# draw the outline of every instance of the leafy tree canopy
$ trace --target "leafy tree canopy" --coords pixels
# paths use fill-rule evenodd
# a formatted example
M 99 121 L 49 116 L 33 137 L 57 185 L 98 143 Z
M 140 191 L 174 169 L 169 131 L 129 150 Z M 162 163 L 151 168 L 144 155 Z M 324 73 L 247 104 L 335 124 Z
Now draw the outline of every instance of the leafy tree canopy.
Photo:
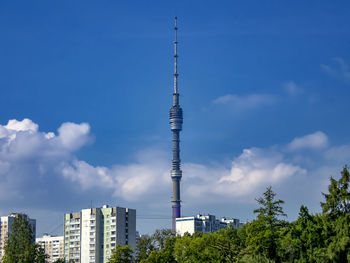
M 132 263 L 133 261 L 132 250 L 130 246 L 129 245 L 125 246 L 121 246 L 118 244 L 113 252 L 113 253 L 111 257 L 108 262 L 109 263 Z

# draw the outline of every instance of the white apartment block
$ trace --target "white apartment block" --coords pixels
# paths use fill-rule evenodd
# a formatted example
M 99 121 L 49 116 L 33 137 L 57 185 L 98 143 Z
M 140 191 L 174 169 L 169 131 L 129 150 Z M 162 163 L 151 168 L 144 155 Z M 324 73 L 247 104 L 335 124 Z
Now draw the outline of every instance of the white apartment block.
M 198 214 L 197 216 L 176 218 L 176 230 L 177 234 L 182 236 L 186 233 L 193 234 L 196 232 L 200 232 L 205 233 L 214 232 L 219 230 L 225 228 L 230 225 L 234 227 L 239 227 L 242 225 L 239 221 L 239 219 L 229 219 L 223 218 L 220 220 L 216 219 L 214 215 L 202 215 Z
M 2 261 L 1 260 L 4 255 L 4 250 L 5 244 L 12 232 L 12 226 L 14 222 L 15 216 L 16 218 L 19 214 L 20 215 L 27 217 L 29 225 L 32 231 L 33 237 L 33 244 L 35 240 L 36 230 L 36 221 L 37 220 L 28 218 L 28 216 L 24 214 L 14 213 L 11 214 L 7 216 L 1 216 L 0 219 L 0 262 Z
M 44 250 L 46 255 L 48 255 L 48 257 L 46 261 L 48 263 L 52 263 L 59 259 L 63 259 L 64 257 L 64 237 L 62 236 L 53 236 L 45 234 L 40 238 L 36 238 L 36 243 L 40 245 Z
M 133 250 L 136 246 L 136 210 L 127 208 L 115 207 L 109 207 L 105 205 L 101 208 L 84 209 L 77 213 L 65 214 L 64 221 L 64 257 L 67 262 L 82 263 L 107 263 L 113 251 L 118 244 L 122 246 L 126 245 L 130 245 Z

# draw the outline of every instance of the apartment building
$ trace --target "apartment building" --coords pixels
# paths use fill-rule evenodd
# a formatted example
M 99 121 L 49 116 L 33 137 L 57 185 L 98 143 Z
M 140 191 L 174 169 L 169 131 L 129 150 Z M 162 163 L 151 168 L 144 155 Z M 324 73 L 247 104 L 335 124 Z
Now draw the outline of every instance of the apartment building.
M 116 207 L 109 207 L 106 205 L 101 208 L 96 208 L 84 209 L 76 213 L 65 214 L 64 219 L 64 256 L 67 262 L 82 263 L 107 263 L 113 251 L 117 245 L 130 245 L 133 250 L 136 246 L 136 210 L 128 208 Z
M 53 236 L 46 234 L 45 234 L 40 238 L 36 238 L 36 243 L 38 244 L 44 249 L 45 253 L 48 257 L 46 261 L 48 263 L 52 263 L 59 259 L 63 259 L 64 257 L 64 237 L 62 236 Z

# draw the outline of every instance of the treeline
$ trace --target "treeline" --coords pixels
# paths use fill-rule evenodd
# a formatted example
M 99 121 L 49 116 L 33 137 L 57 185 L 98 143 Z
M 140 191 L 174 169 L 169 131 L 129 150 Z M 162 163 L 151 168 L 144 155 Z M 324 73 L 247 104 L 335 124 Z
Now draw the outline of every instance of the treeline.
M 312 262 L 326 263 L 333 262 L 350 262 L 350 211 L 349 172 L 346 166 L 341 173 L 341 178 L 337 180 L 331 177 L 328 194 L 323 194 L 325 202 L 321 202 L 322 214 L 310 214 L 307 207 L 301 206 L 298 218 L 295 222 L 288 222 L 284 220 L 286 216 L 282 206 L 284 202 L 276 199 L 276 195 L 269 186 L 262 197 L 257 199 L 259 208 L 253 211 L 257 215 L 256 219 L 240 228 L 228 228 L 209 234 L 196 233 L 192 235 L 174 236 L 170 230 L 158 230 L 151 236 L 142 236 L 139 241 L 133 259 L 131 249 L 127 247 L 118 247 L 109 263 L 122 262 L 161 263 L 167 262 L 172 263 L 197 263 L 250 262 L 262 263 L 273 262 L 297 262 L 301 263 Z
M 310 214 L 307 207 L 301 206 L 298 218 L 295 222 L 289 222 L 285 220 L 286 215 L 282 206 L 284 201 L 276 199 L 276 195 L 269 186 L 261 198 L 256 199 L 259 206 L 254 212 L 257 216 L 255 220 L 245 224 L 240 228 L 228 228 L 212 233 L 196 233 L 192 235 L 176 236 L 169 230 L 158 230 L 151 236 L 145 235 L 140 238 L 134 252 L 127 246 L 122 247 L 118 245 L 114 251 L 108 263 L 210 263 L 222 263 L 231 262 L 246 263 L 291 262 L 302 263 L 311 262 L 324 263 L 337 262 L 341 263 L 350 262 L 350 193 L 349 189 L 350 177 L 348 168 L 344 166 L 339 181 L 331 177 L 328 193 L 323 194 L 325 202 L 321 202 L 322 214 Z M 12 232 L 5 246 L 5 254 L 2 260 L 3 263 L 44 263 L 47 258 L 42 248 L 32 242 L 33 237 L 26 217 L 19 215 L 15 220 L 12 227 Z M 57 263 L 66 262 L 63 260 L 58 260 Z

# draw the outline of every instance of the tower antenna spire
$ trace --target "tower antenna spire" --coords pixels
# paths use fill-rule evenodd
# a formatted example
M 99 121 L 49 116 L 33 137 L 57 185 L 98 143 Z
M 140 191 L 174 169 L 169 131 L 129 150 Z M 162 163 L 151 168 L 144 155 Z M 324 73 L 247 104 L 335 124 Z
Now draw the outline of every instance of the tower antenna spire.
M 171 175 L 173 186 L 172 209 L 172 229 L 175 234 L 176 232 L 176 218 L 181 217 L 181 210 L 180 187 L 180 183 L 182 176 L 180 154 L 180 131 L 182 130 L 183 118 L 183 113 L 182 109 L 179 104 L 178 82 L 177 59 L 178 59 L 177 48 L 178 41 L 177 40 L 177 17 L 175 17 L 175 27 L 174 56 L 174 86 L 173 101 L 173 105 L 170 109 L 170 115 L 169 122 L 173 137 L 172 140 L 173 144 L 173 148 L 172 153 L 173 153 L 172 162 L 172 166 Z
M 175 22 L 174 31 L 175 35 L 174 40 L 174 93 L 178 93 L 178 72 L 177 65 L 178 61 L 177 46 L 178 45 L 177 34 L 178 27 L 177 26 L 177 18 L 175 15 Z

